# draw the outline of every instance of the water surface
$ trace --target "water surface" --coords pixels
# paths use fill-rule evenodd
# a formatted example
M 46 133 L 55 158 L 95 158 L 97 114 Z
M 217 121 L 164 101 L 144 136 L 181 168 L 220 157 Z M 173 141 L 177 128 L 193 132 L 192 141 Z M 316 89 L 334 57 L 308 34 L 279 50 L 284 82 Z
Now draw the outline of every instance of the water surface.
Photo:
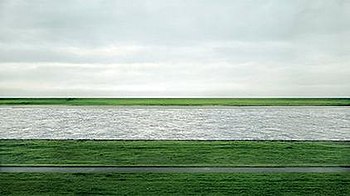
M 134 140 L 139 139 L 148 140 L 152 139 L 173 140 L 350 140 L 350 107 L 309 107 L 241 107 L 205 106 L 197 107 L 125 106 L 102 106 L 96 107 L 90 106 L 0 106 L 0 139 L 123 139 Z

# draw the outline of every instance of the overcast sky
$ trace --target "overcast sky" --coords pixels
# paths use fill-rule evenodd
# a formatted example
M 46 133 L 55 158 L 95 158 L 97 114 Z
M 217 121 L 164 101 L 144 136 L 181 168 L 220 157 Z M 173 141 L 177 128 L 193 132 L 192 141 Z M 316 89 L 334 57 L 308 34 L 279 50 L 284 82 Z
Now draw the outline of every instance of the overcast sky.
M 302 96 L 350 96 L 350 0 L 119 0 L 0 0 L 0 96 L 81 96 L 85 97 L 102 96 L 125 97 L 135 96 L 144 97 L 184 97 L 197 96 L 201 97 Z

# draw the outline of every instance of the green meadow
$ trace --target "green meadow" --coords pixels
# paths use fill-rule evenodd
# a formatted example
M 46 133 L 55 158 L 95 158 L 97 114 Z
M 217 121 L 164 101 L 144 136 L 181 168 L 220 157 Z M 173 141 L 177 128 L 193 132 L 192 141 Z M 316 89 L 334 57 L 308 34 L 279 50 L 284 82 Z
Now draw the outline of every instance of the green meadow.
M 346 196 L 350 191 L 350 173 L 284 173 L 246 174 L 242 173 L 226 174 L 211 174 L 206 173 L 202 174 L 168 173 L 99 173 L 18 173 L 0 173 L 0 195 L 238 195 L 327 195 Z
M 41 165 L 52 166 L 107 166 L 208 166 L 212 167 L 219 166 L 257 166 L 274 167 L 297 166 L 350 166 L 350 142 L 317 141 L 313 142 L 307 141 L 111 141 L 79 140 L 0 140 L 1 166 L 37 166 Z M 4 173 L 0 172 L 0 195 L 85 195 L 89 194 L 96 195 L 223 195 L 238 194 L 243 195 L 346 195 L 350 190 L 350 173 L 344 173 Z
M 127 166 L 350 166 L 350 142 L 330 142 L 288 141 L 105 141 L 83 140 L 0 140 L 1 156 L 1 165 L 90 165 Z

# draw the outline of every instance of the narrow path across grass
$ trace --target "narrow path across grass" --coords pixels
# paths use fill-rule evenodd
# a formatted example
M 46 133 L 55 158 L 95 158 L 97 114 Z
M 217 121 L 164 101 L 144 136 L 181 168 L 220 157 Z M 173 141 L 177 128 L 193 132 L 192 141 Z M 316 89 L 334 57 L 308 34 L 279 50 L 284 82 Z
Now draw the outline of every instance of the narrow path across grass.
M 350 167 L 100 167 L 84 166 L 80 167 L 74 166 L 41 166 L 25 167 L 7 166 L 5 167 L 0 167 L 0 172 L 49 172 L 72 173 L 102 173 L 106 172 L 123 173 L 283 173 L 323 173 L 346 172 L 350 172 Z

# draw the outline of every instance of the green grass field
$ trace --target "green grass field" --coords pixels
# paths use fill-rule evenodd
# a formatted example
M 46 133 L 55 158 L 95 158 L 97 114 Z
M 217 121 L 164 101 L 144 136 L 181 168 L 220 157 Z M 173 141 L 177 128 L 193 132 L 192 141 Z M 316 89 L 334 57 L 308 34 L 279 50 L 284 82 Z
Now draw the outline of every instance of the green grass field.
M 124 141 L 60 140 L 0 140 L 1 158 L 1 165 L 99 165 L 122 166 L 350 166 L 350 142 L 315 142 L 267 141 Z
M 163 105 L 196 106 L 211 105 L 234 106 L 350 106 L 350 98 L 0 98 L 0 105 L 11 105 L 15 104 L 20 105 Z
M 1 166 L 10 165 L 50 165 L 54 166 L 67 165 L 80 165 L 84 166 L 99 165 L 128 166 L 267 166 L 350 166 L 350 142 L 333 142 L 319 141 L 315 142 L 303 141 L 294 142 L 290 141 L 104 141 L 82 140 L 0 140 Z M 175 195 L 230 195 L 234 194 L 247 195 L 346 195 L 350 190 L 350 173 L 344 173 L 192 173 L 4 173 L 0 173 L 0 195 L 63 195 L 67 194 L 82 195 Z
M 156 174 L 148 173 L 129 174 L 117 173 L 87 174 L 79 173 L 75 174 L 63 173 L 0 173 L 0 195 L 204 195 L 233 195 L 237 194 L 242 195 L 335 195 L 339 196 L 346 195 L 350 192 L 350 175 L 347 173 L 288 173 L 244 174 L 240 173 L 232 174 L 188 174 L 180 173 L 176 174 L 172 173 L 167 174 L 161 173 Z

